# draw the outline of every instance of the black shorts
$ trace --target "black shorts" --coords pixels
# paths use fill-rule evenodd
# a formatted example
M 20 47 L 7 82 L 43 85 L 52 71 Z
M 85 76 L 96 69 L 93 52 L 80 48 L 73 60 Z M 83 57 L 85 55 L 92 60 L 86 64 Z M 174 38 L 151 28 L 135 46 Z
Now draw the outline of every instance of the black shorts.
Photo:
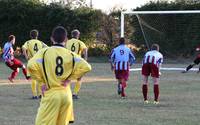
M 200 62 L 200 58 L 198 56 L 194 61 L 194 63 L 198 65 Z

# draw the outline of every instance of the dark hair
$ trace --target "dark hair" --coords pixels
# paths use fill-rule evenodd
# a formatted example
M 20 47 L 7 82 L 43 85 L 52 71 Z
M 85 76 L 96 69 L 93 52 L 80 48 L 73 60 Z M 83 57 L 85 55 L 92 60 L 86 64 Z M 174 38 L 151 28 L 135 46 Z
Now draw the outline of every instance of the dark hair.
M 72 31 L 71 34 L 73 38 L 76 38 L 79 34 L 80 36 L 80 34 L 79 30 L 76 29 Z
M 152 50 L 159 50 L 159 45 L 157 44 L 152 44 L 151 49 Z
M 34 29 L 35 30 L 31 30 L 30 33 L 30 37 L 35 39 L 36 38 L 37 38 L 39 33 L 38 30 Z
M 61 26 L 58 26 L 54 28 L 52 32 L 52 38 L 53 38 L 55 42 L 60 43 L 61 43 L 65 40 L 67 36 L 67 32 L 65 28 Z
M 120 38 L 119 43 L 120 44 L 125 44 L 125 38 Z
M 8 38 L 9 41 L 11 41 L 16 37 L 14 35 L 10 35 Z

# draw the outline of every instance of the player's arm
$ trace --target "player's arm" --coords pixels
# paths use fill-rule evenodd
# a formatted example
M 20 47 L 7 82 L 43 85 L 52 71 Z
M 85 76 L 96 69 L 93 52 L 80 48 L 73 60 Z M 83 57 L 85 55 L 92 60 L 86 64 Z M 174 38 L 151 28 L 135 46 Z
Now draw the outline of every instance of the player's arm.
M 110 60 L 111 69 L 113 72 L 114 68 L 114 64 L 115 56 L 114 48 L 111 52 L 109 62 Z
M 41 56 L 41 58 L 37 58 L 36 59 L 37 55 L 35 56 L 28 61 L 27 68 L 29 72 L 29 73 L 31 76 L 31 78 L 38 81 L 38 84 L 41 88 L 42 94 L 44 97 L 44 92 L 45 92 L 47 88 L 45 84 L 44 85 L 45 81 L 44 78 L 42 76 L 42 72 L 39 65 L 41 65 L 41 64 L 43 60 Z
M 88 57 L 88 50 L 89 49 L 85 48 L 83 50 L 84 59 L 87 61 Z
M 129 56 L 129 61 L 130 65 L 134 64 L 136 59 L 135 58 L 135 57 L 131 50 L 130 49 Z
M 40 53 L 36 53 L 34 57 L 31 58 L 28 62 L 27 67 L 32 79 L 36 80 L 40 83 L 45 83 L 45 79 L 41 76 L 43 76 L 42 73 L 44 71 L 41 71 L 41 68 L 40 68 L 42 64 L 43 61 L 42 52 L 41 50 Z
M 80 46 L 82 50 L 82 54 L 85 60 L 89 59 L 88 58 L 88 50 L 86 46 L 83 42 L 80 42 Z
M 142 60 L 142 66 L 145 62 L 145 60 L 147 56 L 147 54 L 146 52 Z
M 163 55 L 161 54 L 158 61 L 159 66 L 160 68 L 163 62 Z
M 73 56 L 74 60 L 74 67 L 72 73 L 68 79 L 69 80 L 77 79 L 82 77 L 83 75 L 92 70 L 91 65 L 85 60 L 77 55 L 78 54 L 73 53 L 74 57 Z
M 23 54 L 28 61 L 27 47 L 27 41 L 22 47 Z
M 160 69 L 162 65 L 163 61 L 163 55 L 160 55 L 160 57 L 157 64 L 158 64 L 159 74 L 160 76 L 161 74 Z

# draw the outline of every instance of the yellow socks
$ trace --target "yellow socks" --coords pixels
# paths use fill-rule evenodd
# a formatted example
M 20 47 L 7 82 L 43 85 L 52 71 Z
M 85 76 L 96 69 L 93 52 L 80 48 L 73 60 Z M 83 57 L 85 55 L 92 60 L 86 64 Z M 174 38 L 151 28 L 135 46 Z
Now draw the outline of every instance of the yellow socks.
M 33 96 L 37 96 L 37 92 L 36 85 L 37 84 L 36 80 L 32 80 L 31 87 Z
M 81 81 L 77 81 L 75 84 L 74 90 L 74 94 L 77 95 L 78 95 L 78 94 L 80 90 L 82 81 L 81 83 Z

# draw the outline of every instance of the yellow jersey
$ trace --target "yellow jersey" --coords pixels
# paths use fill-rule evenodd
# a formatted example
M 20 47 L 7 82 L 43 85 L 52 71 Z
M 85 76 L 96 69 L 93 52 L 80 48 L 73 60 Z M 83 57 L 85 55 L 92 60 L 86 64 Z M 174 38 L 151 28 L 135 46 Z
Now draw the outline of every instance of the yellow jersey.
M 47 47 L 42 49 L 35 54 L 35 56 L 28 61 L 28 69 L 32 78 L 37 80 L 37 81 L 41 83 L 45 83 L 48 89 L 60 87 L 63 87 L 63 83 L 67 80 L 70 80 L 77 79 L 83 76 L 83 75 L 91 70 L 91 65 L 89 64 L 83 59 L 81 57 L 60 45 L 56 44 L 51 47 Z
M 87 49 L 86 45 L 81 41 L 77 39 L 73 38 L 69 40 L 68 40 L 66 44 L 66 47 L 69 51 L 70 49 L 73 53 L 74 52 L 80 56 L 81 56 L 83 49 Z
M 27 54 L 29 59 L 33 57 L 39 50 L 45 47 L 46 47 L 48 46 L 41 41 L 36 39 L 32 39 L 27 41 L 26 41 L 22 47 L 23 48 L 27 50 Z

